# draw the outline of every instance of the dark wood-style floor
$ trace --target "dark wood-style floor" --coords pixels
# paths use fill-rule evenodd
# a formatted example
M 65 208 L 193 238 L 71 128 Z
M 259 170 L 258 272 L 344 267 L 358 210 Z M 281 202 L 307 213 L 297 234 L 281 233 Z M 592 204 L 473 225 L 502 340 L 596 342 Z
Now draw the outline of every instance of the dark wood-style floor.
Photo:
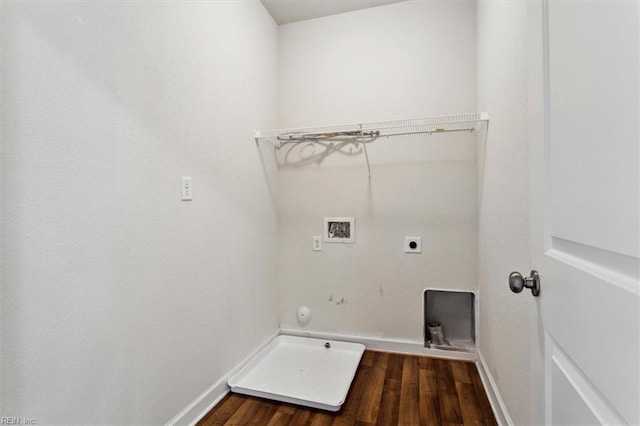
M 374 425 L 497 425 L 474 363 L 470 362 L 446 360 L 427 357 L 365 351 L 345 403 L 339 412 L 334 413 L 230 393 L 200 421 L 198 425 L 351 425 L 365 426 Z

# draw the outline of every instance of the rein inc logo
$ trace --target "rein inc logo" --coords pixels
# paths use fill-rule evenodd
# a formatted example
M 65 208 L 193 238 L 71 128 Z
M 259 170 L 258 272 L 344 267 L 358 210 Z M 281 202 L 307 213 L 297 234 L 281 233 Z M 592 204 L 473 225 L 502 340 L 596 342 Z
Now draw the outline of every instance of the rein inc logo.
M 27 417 L 0 417 L 0 425 L 35 425 L 37 424 L 35 420 L 31 418 Z

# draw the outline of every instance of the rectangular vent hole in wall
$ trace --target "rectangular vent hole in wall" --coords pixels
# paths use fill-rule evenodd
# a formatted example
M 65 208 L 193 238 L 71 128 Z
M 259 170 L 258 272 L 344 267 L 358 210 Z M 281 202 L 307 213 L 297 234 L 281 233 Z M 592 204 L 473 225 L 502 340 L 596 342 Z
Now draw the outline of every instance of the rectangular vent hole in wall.
M 429 348 L 470 352 L 475 352 L 475 338 L 476 334 L 475 313 L 475 293 L 467 291 L 425 289 L 424 294 L 423 304 L 424 316 L 424 346 Z M 435 325 L 440 323 L 440 331 Z

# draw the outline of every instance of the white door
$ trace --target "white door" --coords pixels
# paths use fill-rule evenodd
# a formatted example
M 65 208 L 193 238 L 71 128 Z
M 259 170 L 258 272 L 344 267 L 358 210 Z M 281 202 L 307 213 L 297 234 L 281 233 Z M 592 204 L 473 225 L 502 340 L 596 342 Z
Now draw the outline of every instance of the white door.
M 547 424 L 566 425 L 599 424 L 640 424 L 640 217 L 639 152 L 640 130 L 640 7 L 638 1 L 549 1 L 530 3 L 530 103 L 531 209 L 532 265 L 541 275 L 541 292 L 538 301 L 545 346 L 545 416 Z M 518 297 L 532 297 L 527 289 Z

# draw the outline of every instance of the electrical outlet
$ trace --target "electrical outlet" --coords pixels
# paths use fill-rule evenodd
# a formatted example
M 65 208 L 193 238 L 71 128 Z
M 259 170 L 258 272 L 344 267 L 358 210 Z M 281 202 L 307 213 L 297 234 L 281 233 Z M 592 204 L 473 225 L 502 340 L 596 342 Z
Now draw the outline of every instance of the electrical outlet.
M 322 251 L 322 241 L 321 236 L 313 236 L 313 251 Z
M 415 237 L 407 236 L 409 237 L 405 237 L 404 250 L 405 253 L 421 253 L 422 251 L 421 237 Z

